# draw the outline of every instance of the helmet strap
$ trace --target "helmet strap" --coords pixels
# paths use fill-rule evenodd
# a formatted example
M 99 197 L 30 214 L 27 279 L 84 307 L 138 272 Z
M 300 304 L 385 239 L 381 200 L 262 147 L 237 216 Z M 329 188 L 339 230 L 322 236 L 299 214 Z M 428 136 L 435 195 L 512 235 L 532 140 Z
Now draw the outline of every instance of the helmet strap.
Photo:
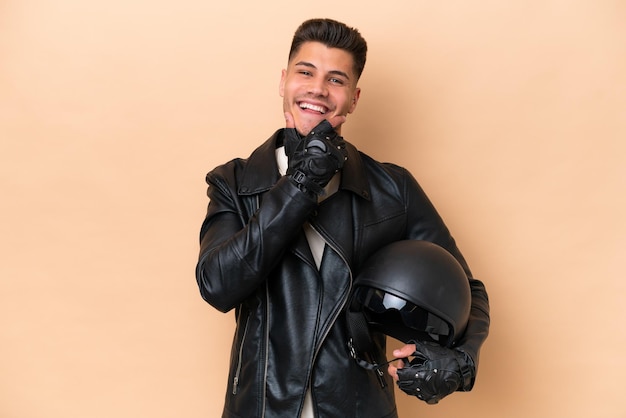
M 382 379 L 382 373 L 381 368 L 398 359 L 395 358 L 380 364 L 379 364 L 371 358 L 370 352 L 373 351 L 373 345 L 367 321 L 362 311 L 356 311 L 346 310 L 346 316 L 350 337 L 348 341 L 349 352 L 352 358 L 356 361 L 358 365 L 367 370 L 374 370 Z

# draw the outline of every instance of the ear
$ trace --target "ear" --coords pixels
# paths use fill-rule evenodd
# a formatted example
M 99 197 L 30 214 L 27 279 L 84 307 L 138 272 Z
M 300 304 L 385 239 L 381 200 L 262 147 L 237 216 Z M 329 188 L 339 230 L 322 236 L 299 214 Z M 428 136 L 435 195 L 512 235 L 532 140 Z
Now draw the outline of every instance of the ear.
M 359 101 L 361 89 L 357 87 L 354 92 L 352 102 L 348 111 L 348 113 L 353 113 L 356 108 L 358 101 Z
M 286 71 L 284 68 L 281 72 L 281 77 L 279 85 L 279 93 L 280 97 L 284 97 L 284 92 L 286 77 Z

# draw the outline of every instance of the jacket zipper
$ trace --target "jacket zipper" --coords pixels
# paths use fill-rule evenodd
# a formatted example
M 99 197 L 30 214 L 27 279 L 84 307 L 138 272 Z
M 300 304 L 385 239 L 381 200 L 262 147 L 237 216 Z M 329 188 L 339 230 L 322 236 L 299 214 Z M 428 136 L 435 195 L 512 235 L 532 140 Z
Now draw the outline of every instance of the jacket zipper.
M 349 298 L 351 287 L 352 289 L 353 276 L 352 271 L 348 263 L 340 251 L 334 246 L 317 230 L 313 224 L 310 225 L 319 235 L 330 248 L 337 253 L 348 269 L 350 281 L 348 291 L 347 293 L 348 297 L 344 298 L 343 302 L 337 312 L 333 318 L 332 323 L 333 325 L 343 310 Z M 326 337 L 330 331 L 332 325 L 326 328 L 328 329 L 322 334 L 322 338 L 318 341 L 323 341 Z M 320 344 L 316 349 L 313 358 L 312 364 L 314 364 L 319 353 Z
M 266 280 L 265 288 L 266 302 L 266 313 L 265 317 L 266 321 L 265 328 L 265 353 L 264 366 L 263 389 L 261 418 L 265 418 L 266 412 L 267 388 L 267 378 L 269 348 L 269 346 L 270 308 L 269 310 L 270 302 L 269 289 L 269 285 Z
M 350 291 L 352 287 L 353 277 L 352 270 L 340 251 L 325 239 L 321 233 L 311 224 L 311 227 L 324 239 L 325 243 L 337 253 L 347 267 L 349 272 L 350 279 L 350 283 L 348 291 L 348 297 L 344 299 L 340 308 L 337 313 L 333 319 L 333 324 L 337 318 L 343 310 L 349 299 Z M 383 389 L 387 387 L 384 377 L 384 373 L 379 369 L 376 370 L 376 375 L 380 385 Z M 327 331 L 323 334 L 322 339 L 323 340 L 325 339 L 331 327 L 328 327 Z M 315 352 L 313 359 L 314 364 L 319 351 L 319 347 Z
M 238 353 L 238 357 L 237 364 L 233 381 L 232 395 L 237 395 L 242 363 L 243 351 L 244 343 L 246 339 L 248 329 L 249 319 L 250 318 L 246 318 L 246 321 Z M 243 308 L 240 312 L 240 317 L 237 323 L 240 323 L 241 319 L 241 314 Z

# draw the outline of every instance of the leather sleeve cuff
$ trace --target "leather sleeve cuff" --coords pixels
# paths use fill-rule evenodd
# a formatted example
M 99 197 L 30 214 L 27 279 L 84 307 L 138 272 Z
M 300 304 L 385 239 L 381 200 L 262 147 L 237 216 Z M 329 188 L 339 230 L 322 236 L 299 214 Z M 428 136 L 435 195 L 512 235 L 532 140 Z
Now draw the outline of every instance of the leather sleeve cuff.
M 461 373 L 462 381 L 458 391 L 470 391 L 474 385 L 476 369 L 475 364 L 472 358 L 466 353 L 460 350 L 455 350 L 457 353 L 456 357 L 459 364 L 459 368 Z

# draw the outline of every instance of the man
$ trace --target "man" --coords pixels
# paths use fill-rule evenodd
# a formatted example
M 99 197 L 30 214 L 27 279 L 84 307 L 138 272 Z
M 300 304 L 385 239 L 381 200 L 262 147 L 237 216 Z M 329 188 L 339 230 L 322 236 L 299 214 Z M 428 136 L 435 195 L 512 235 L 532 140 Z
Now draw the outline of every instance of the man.
M 474 279 L 447 228 L 413 177 L 404 168 L 374 161 L 339 136 L 347 115 L 355 111 L 361 93 L 357 83 L 365 64 L 367 45 L 357 30 L 330 19 L 315 19 L 304 22 L 294 35 L 287 68 L 281 72 L 280 90 L 287 127 L 278 130 L 246 159 L 236 159 L 218 167 L 207 175 L 209 206 L 200 234 L 201 247 L 196 276 L 202 297 L 221 312 L 236 310 L 237 327 L 233 341 L 228 387 L 223 417 L 241 418 L 262 417 L 342 417 L 370 418 L 397 417 L 393 388 L 402 362 L 389 366 L 388 373 L 377 373 L 360 367 L 350 355 L 345 311 L 353 279 L 369 256 L 386 244 L 403 239 L 429 240 L 449 250 L 464 267 L 472 290 L 472 311 L 467 330 L 458 345 L 447 354 L 453 358 L 462 358 L 458 370 L 463 382 L 451 390 L 470 390 L 474 382 L 479 350 L 489 331 L 489 304 L 483 283 Z M 376 352 L 371 354 L 381 365 L 385 357 L 385 338 L 381 333 L 375 337 Z M 417 349 L 409 344 L 393 352 L 398 357 L 408 357 Z

